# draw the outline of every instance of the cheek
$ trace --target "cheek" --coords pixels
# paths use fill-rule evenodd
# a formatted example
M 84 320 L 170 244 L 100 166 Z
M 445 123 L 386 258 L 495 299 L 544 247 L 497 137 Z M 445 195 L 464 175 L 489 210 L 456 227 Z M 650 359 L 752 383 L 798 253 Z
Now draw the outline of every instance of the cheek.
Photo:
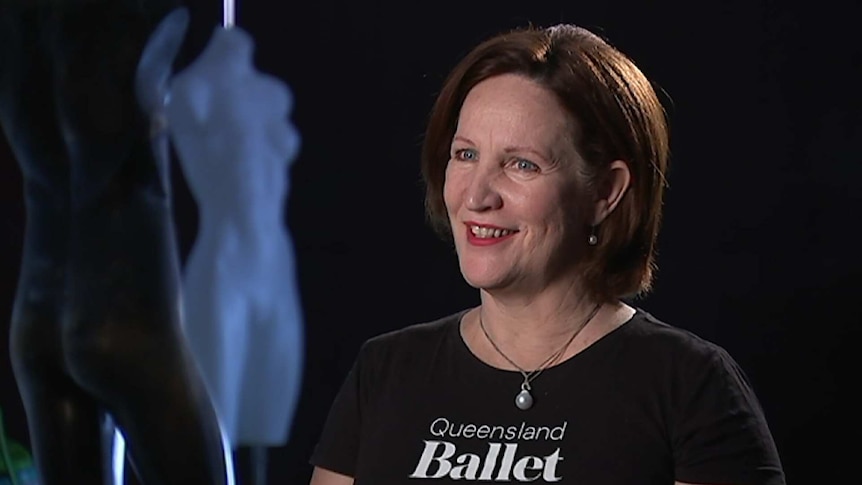
M 555 187 L 544 186 L 540 188 L 538 187 L 532 190 L 510 191 L 508 199 L 508 205 L 511 211 L 516 212 L 527 221 L 539 226 L 544 226 L 548 228 L 558 228 L 565 213 L 562 205 L 563 199 Z
M 570 239 L 575 232 L 576 234 L 583 219 L 577 206 L 577 202 L 558 191 L 556 194 L 546 193 L 549 197 L 533 197 L 530 201 L 526 201 L 525 210 L 529 211 L 529 217 L 540 226 L 545 237 L 550 241 L 564 241 Z
M 443 198 L 446 209 L 449 214 L 455 213 L 460 205 L 463 192 L 461 189 L 458 178 L 452 176 L 451 172 L 448 168 L 445 175 L 443 187 Z

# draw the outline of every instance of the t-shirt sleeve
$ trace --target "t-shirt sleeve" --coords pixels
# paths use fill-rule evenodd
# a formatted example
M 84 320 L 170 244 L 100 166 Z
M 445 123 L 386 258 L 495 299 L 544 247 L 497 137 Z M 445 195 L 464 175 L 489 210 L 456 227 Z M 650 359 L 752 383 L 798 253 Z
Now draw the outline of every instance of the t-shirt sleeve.
M 722 349 L 718 348 L 708 356 L 686 366 L 685 385 L 681 386 L 672 433 L 676 480 L 691 483 L 715 483 L 741 485 L 785 485 L 785 480 L 777 450 L 759 402 L 746 376 L 738 364 Z
M 360 387 L 361 356 L 354 363 L 331 406 L 321 434 L 312 454 L 310 462 L 313 466 L 322 468 L 348 476 L 355 476 L 356 464 L 359 446 L 361 424 Z

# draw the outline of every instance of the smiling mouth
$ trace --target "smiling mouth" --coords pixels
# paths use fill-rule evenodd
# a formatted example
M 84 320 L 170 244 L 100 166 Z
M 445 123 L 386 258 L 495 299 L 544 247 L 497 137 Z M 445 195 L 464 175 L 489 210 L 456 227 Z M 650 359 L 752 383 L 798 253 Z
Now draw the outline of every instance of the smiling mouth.
M 475 225 L 471 225 L 469 228 L 472 235 L 477 238 L 484 239 L 488 239 L 499 238 L 513 234 L 518 231 L 513 230 L 496 228 L 484 227 Z

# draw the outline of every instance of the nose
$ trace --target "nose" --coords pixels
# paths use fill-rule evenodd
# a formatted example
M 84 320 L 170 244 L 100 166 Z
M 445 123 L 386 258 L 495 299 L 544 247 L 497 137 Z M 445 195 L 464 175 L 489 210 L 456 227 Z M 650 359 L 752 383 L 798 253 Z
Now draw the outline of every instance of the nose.
M 500 208 L 502 205 L 502 198 L 497 188 L 498 171 L 492 167 L 479 165 L 474 170 L 469 184 L 466 189 L 465 200 L 465 204 L 466 208 L 472 211 L 481 212 Z

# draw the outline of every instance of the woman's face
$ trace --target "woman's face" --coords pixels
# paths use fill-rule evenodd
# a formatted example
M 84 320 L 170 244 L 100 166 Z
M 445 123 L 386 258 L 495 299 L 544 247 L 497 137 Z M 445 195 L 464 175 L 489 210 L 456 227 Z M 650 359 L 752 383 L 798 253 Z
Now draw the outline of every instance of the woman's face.
M 580 190 L 582 161 L 573 143 L 574 120 L 561 108 L 554 94 L 525 77 L 508 74 L 490 78 L 476 85 L 468 94 L 461 109 L 446 171 L 444 186 L 444 197 L 463 276 L 472 286 L 485 289 L 512 289 L 526 293 L 535 292 L 562 278 L 575 278 L 580 249 L 584 247 L 590 222 L 582 209 L 588 199 Z

